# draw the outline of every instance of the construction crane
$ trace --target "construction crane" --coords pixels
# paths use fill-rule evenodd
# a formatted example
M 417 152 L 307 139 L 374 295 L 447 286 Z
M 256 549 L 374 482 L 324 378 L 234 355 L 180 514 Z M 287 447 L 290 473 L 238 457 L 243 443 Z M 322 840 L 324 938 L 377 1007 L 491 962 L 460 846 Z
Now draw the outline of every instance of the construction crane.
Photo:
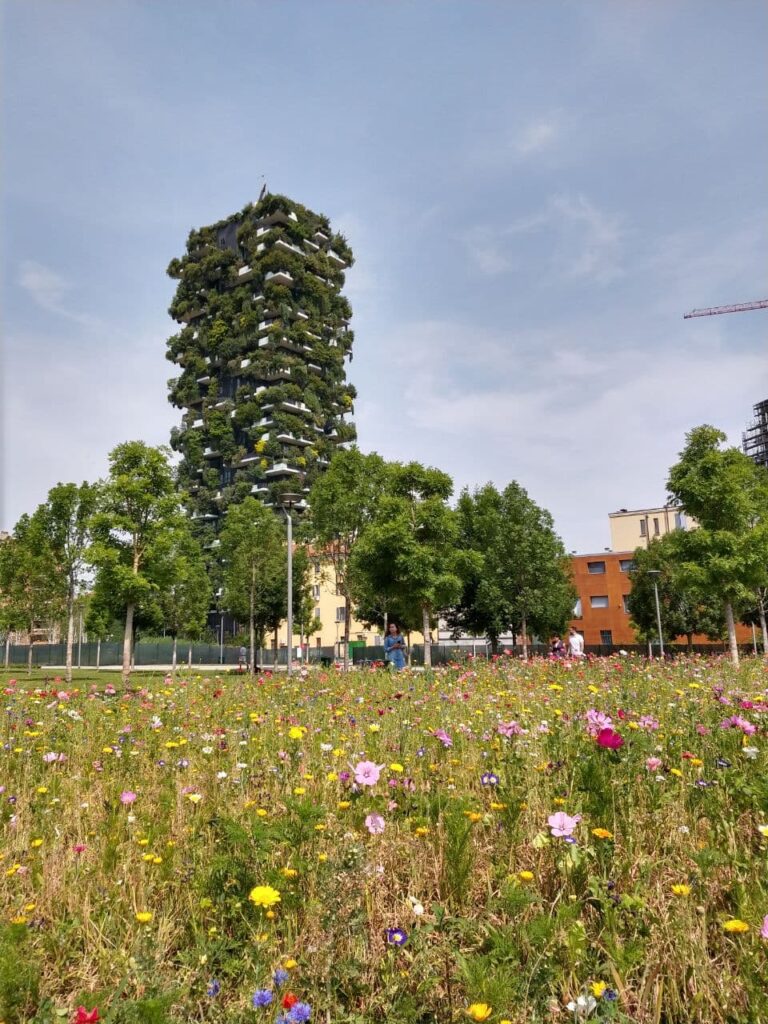
M 706 316 L 768 308 L 768 299 L 742 303 L 699 309 L 695 309 L 683 315 L 685 319 Z

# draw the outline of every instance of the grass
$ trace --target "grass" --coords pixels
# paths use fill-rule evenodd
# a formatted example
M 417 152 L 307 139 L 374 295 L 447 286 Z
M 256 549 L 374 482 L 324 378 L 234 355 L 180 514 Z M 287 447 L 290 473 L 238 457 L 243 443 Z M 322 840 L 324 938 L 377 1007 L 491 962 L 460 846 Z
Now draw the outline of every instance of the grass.
M 438 1024 L 467 1020 L 471 1004 L 488 1004 L 491 1024 L 586 1020 L 668 1024 L 742 1024 L 768 1018 L 764 981 L 768 944 L 760 935 L 767 909 L 768 789 L 765 748 L 766 680 L 764 663 L 749 660 L 737 673 L 725 661 L 697 659 L 662 665 L 618 657 L 584 665 L 502 660 L 426 673 L 311 671 L 307 676 L 239 678 L 137 674 L 124 692 L 117 673 L 78 674 L 70 691 L 49 672 L 0 676 L 5 691 L 0 806 L 0 1020 L 8 1024 L 74 1021 L 80 1004 L 112 1024 L 275 1021 L 288 991 L 312 1008 L 312 1022 Z M 374 785 L 355 785 L 355 766 L 368 759 L 382 768 Z M 269 910 L 248 898 L 255 886 L 270 886 L 281 898 Z M 554 835 L 548 819 L 561 810 L 573 819 L 571 838 Z M 272 1005 L 253 1008 L 255 991 L 270 990 Z M 276 986 L 275 970 L 286 969 L 288 979 Z

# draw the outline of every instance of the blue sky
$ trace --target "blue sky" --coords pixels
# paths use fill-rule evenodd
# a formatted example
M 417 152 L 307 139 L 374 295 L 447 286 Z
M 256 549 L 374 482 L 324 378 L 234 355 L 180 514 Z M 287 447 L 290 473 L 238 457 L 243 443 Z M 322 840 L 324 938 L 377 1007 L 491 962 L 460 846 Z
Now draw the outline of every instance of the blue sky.
M 340 2 L 5 0 L 2 31 L 4 172 L 2 180 L 4 527 L 35 506 L 56 481 L 103 476 L 110 447 L 130 437 L 163 444 L 179 415 L 166 402 L 166 381 L 175 370 L 164 358 L 172 283 L 164 274 L 169 259 L 182 253 L 189 228 L 219 219 L 256 197 L 263 182 L 326 214 L 347 236 L 358 261 L 347 277 L 357 339 L 350 376 L 360 395 L 355 409 L 361 447 L 398 459 L 418 459 L 450 471 L 458 487 L 517 479 L 552 513 L 568 549 L 599 550 L 609 544 L 607 512 L 663 502 L 666 473 L 691 426 L 712 421 L 737 442 L 753 403 L 768 396 L 765 311 L 683 321 L 689 308 L 767 297 L 768 7 L 759 1 L 651 0 Z

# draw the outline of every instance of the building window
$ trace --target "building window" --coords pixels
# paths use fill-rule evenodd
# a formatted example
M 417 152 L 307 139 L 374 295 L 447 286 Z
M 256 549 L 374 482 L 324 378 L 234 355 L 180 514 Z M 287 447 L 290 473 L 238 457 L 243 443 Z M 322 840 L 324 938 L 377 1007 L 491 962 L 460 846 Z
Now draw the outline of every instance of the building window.
M 592 608 L 609 608 L 609 600 L 607 595 L 594 595 L 590 597 L 590 604 Z
M 336 622 L 341 623 L 345 622 L 346 618 L 346 611 L 345 606 L 338 606 L 336 610 Z
M 653 521 L 654 525 L 654 535 L 658 536 L 660 532 L 659 519 L 655 516 Z
M 587 563 L 587 569 L 589 574 L 605 574 L 606 570 L 606 565 L 605 561 L 593 561 Z
M 619 562 L 619 567 L 621 572 L 628 572 L 634 568 L 634 560 L 630 559 L 621 559 Z
M 611 630 L 600 630 L 600 636 L 601 640 L 600 641 L 602 645 L 612 645 L 613 643 Z
M 686 521 L 684 513 L 678 511 L 675 515 L 675 528 L 679 530 L 685 530 L 686 526 Z
M 647 532 L 646 523 L 645 519 L 640 519 L 640 537 L 647 537 Z
M 575 603 L 573 610 L 572 617 L 575 618 L 582 618 L 583 616 L 582 603 L 581 598 L 578 598 Z
M 318 606 L 314 608 L 314 617 L 319 620 L 320 618 L 321 611 L 319 606 Z
M 321 648 L 322 644 L 322 640 L 320 636 L 316 637 L 316 646 L 317 648 Z
M 622 597 L 623 609 L 626 614 L 630 614 L 629 603 L 629 594 L 623 594 Z
M 315 583 L 312 587 L 312 595 L 315 600 L 319 600 L 320 596 L 320 585 Z

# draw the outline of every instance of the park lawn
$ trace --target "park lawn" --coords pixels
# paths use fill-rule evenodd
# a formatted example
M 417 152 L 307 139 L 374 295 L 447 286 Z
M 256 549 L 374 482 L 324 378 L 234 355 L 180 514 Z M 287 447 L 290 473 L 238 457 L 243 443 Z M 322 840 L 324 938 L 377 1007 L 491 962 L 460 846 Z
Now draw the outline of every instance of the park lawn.
M 3 675 L 5 707 L 0 792 L 0 1018 L 8 1024 L 76 1020 L 79 1005 L 109 1022 L 272 1022 L 278 1017 L 341 1024 L 501 1021 L 752 1022 L 768 1018 L 764 979 L 768 949 L 768 780 L 765 755 L 766 671 L 762 661 L 746 661 L 738 672 L 723 660 L 683 659 L 663 665 L 622 657 L 578 664 L 501 660 L 423 673 L 311 671 L 294 677 L 136 674 L 124 690 L 116 673 L 85 673 L 68 689 L 50 673 Z

